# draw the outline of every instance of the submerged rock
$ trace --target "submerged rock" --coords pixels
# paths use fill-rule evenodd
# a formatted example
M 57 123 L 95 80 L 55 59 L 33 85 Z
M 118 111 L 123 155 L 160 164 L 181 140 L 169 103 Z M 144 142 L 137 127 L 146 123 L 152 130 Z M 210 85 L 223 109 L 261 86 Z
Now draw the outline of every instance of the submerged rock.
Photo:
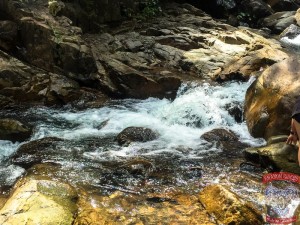
M 73 224 L 74 216 L 77 209 L 76 202 L 78 197 L 76 192 L 70 185 L 56 181 L 49 180 L 24 179 L 18 182 L 12 195 L 8 200 L 0 211 L 0 223 L 3 225 L 8 225 L 12 224 L 16 225 L 35 224 L 41 224 L 46 225 L 54 224 L 69 225 Z
M 118 134 L 117 139 L 119 145 L 124 145 L 129 144 L 132 142 L 145 142 L 154 140 L 158 138 L 158 133 L 155 132 L 148 128 L 140 127 L 129 127 L 125 129 L 120 133 Z
M 132 224 L 190 224 L 213 225 L 218 224 L 209 215 L 199 202 L 196 196 L 173 191 L 175 193 L 154 193 L 146 195 L 135 195 L 116 191 L 108 196 L 93 196 L 93 201 L 86 196 L 79 201 L 79 212 L 77 217 L 74 222 L 74 225 L 98 225 L 100 220 L 104 224 L 114 224 L 116 220 L 121 224 L 127 225 Z
M 236 194 L 228 190 L 220 185 L 211 185 L 206 187 L 200 192 L 199 197 L 200 202 L 204 205 L 205 209 L 211 214 L 213 214 L 218 222 L 222 224 L 228 224 L 226 225 L 235 224 L 252 225 L 254 224 L 259 225 L 264 223 L 261 213 L 250 204 L 250 203 L 242 201 Z
M 249 148 L 245 150 L 244 155 L 246 159 L 254 163 L 259 163 L 262 167 L 272 171 L 282 171 L 300 174 L 300 169 L 297 158 L 297 150 L 298 150 L 297 146 L 285 144 L 285 142 L 279 142 L 277 143 L 272 143 L 262 147 L 254 148 Z
M 26 140 L 29 139 L 32 133 L 32 129 L 19 121 L 18 120 L 10 119 L 6 118 L 8 119 L 0 119 L 0 139 L 5 140 L 10 140 L 14 142 L 17 141 L 21 142 Z
M 65 153 L 59 150 L 57 146 L 58 144 L 63 142 L 63 139 L 58 138 L 54 137 L 47 137 L 37 140 L 31 141 L 20 146 L 12 157 L 11 159 L 13 163 L 22 167 L 27 168 L 28 168 L 36 164 L 49 160 L 57 160 L 62 157 Z

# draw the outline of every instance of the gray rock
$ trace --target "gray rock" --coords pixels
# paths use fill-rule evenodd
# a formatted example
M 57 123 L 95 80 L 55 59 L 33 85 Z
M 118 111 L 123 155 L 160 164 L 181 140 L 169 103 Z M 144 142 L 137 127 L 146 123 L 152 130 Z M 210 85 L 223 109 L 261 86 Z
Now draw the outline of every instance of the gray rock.
M 143 49 L 143 45 L 141 41 L 137 40 L 133 41 L 134 40 L 127 40 L 126 42 L 125 40 L 125 44 L 124 42 L 126 48 L 132 52 L 137 52 Z
M 294 17 L 294 16 L 296 12 L 294 11 L 287 11 L 283 12 L 279 12 L 267 17 L 262 20 L 262 26 L 264 26 L 272 30 L 273 33 L 279 34 L 292 24 L 296 24 L 296 20 Z

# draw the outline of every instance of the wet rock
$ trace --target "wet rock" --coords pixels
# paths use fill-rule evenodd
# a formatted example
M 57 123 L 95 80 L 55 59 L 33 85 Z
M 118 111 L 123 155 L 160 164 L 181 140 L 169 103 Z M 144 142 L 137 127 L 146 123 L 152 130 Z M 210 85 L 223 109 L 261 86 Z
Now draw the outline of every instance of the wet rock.
M 278 34 L 280 33 L 292 24 L 296 24 L 296 21 L 294 16 L 296 12 L 294 11 L 285 11 L 283 12 L 279 12 L 275 13 L 272 15 L 263 19 L 262 22 L 262 26 L 264 26 L 272 30 L 273 33 Z
M 299 61 L 297 57 L 291 57 L 273 65 L 266 69 L 252 85 L 247 89 L 245 104 L 245 118 L 251 135 L 255 137 L 262 137 L 266 139 L 272 136 L 289 133 L 290 119 L 292 109 L 295 101 L 299 94 L 299 82 L 295 82 L 298 80 L 300 65 Z
M 5 140 L 10 140 L 14 142 L 17 141 L 21 142 L 26 140 L 29 139 L 32 133 L 32 128 L 29 127 L 25 125 L 19 121 L 18 120 L 10 119 L 6 118 L 8 119 L 0 119 L 0 139 Z
M 4 225 L 13 224 L 23 225 L 31 223 L 32 224 L 54 224 L 71 225 L 73 222 L 75 213 L 77 209 L 76 202 L 78 197 L 76 192 L 72 187 L 67 184 L 58 182 L 59 181 L 45 180 L 23 179 L 17 183 L 15 187 L 12 195 L 8 200 L 0 211 L 0 223 Z
M 230 103 L 225 106 L 226 109 L 230 115 L 234 118 L 237 123 L 241 123 L 243 120 L 243 111 L 242 106 L 238 103 L 233 102 L 235 103 Z
M 230 154 L 239 154 L 241 153 L 241 149 L 245 148 L 247 145 L 240 142 L 237 136 L 232 131 L 224 129 L 215 129 L 213 130 L 205 133 L 200 137 L 203 139 L 211 143 L 215 143 L 216 147 L 220 147 L 225 153 Z
M 293 39 L 297 37 L 300 33 L 300 27 L 296 25 L 292 24 L 284 30 L 280 35 L 280 38 L 287 37 L 290 39 Z
M 243 224 L 247 225 L 258 224 L 264 224 L 264 221 L 259 211 L 253 207 L 250 203 L 242 201 L 236 194 L 228 190 L 224 187 L 220 185 L 212 185 L 206 187 L 200 192 L 199 197 L 200 202 L 204 205 L 205 208 L 209 213 L 214 215 L 219 223 L 226 224 Z
M 119 168 L 123 168 L 125 169 L 132 174 L 139 174 L 144 176 L 149 174 L 149 173 L 154 167 L 154 163 L 149 160 L 142 158 L 137 157 L 129 160 L 123 164 L 118 167 Z
M 63 143 L 63 139 L 58 138 L 54 137 L 46 137 L 48 138 L 44 138 L 37 140 L 31 141 L 22 145 L 17 149 L 16 153 L 12 156 L 11 161 L 16 165 L 18 165 L 24 168 L 29 168 L 35 164 L 41 163 L 41 162 L 49 160 L 56 160 L 63 157 L 61 156 L 66 153 L 64 152 L 59 151 L 58 145 L 59 143 Z
M 200 137 L 207 141 L 238 141 L 238 139 L 237 137 L 232 131 L 223 129 L 214 129 L 213 131 L 207 132 Z
M 117 139 L 119 145 L 124 145 L 129 144 L 132 142 L 145 142 L 154 140 L 158 138 L 158 134 L 150 129 L 149 128 L 137 127 L 129 127 L 125 129 L 120 133 L 118 134 Z
M 293 173 L 300 174 L 300 170 L 297 158 L 297 152 L 298 148 L 292 145 L 288 145 L 283 142 L 273 143 L 262 147 L 246 149 L 244 153 L 246 159 L 250 161 L 255 163 L 259 163 L 263 168 L 266 168 L 271 171 L 284 171 Z

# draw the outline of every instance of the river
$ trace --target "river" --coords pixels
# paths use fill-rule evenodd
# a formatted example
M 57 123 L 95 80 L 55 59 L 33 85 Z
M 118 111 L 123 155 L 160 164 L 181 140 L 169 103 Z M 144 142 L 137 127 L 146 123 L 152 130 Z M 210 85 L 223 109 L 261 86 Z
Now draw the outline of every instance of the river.
M 152 191 L 162 192 L 173 187 L 180 188 L 196 192 L 209 183 L 224 183 L 229 184 L 231 188 L 250 200 L 257 203 L 257 199 L 261 192 L 260 179 L 260 171 L 251 173 L 241 171 L 239 166 L 243 159 L 242 154 L 232 157 L 227 156 L 220 147 L 214 143 L 210 143 L 199 137 L 203 134 L 217 128 L 223 128 L 233 131 L 242 143 L 246 143 L 250 146 L 259 146 L 265 143 L 264 140 L 251 137 L 243 120 L 239 121 L 227 111 L 235 106 L 242 112 L 246 90 L 255 79 L 251 78 L 248 82 L 230 82 L 216 86 L 205 83 L 200 84 L 188 83 L 182 85 L 175 100 L 151 98 L 145 100 L 127 99 L 110 101 L 103 107 L 78 111 L 68 106 L 59 109 L 42 107 L 31 108 L 26 110 L 1 112 L 2 116 L 20 118 L 35 128 L 30 141 L 51 137 L 61 138 L 62 140 L 37 150 L 37 155 L 39 162 L 48 163 L 57 166 L 57 170 L 46 171 L 47 173 L 64 180 L 68 180 L 73 185 L 87 188 L 93 192 L 111 193 L 116 190 L 131 193 L 146 193 Z M 3 188 L 11 185 L 26 171 L 20 166 L 12 164 L 10 158 L 23 143 L 14 143 L 7 141 L 0 141 L 0 177 L 3 194 L 7 190 Z M 159 134 L 158 139 L 144 143 L 132 143 L 127 146 L 119 146 L 115 139 L 122 130 L 130 126 L 145 127 L 151 129 Z M 254 182 L 251 186 L 249 182 Z

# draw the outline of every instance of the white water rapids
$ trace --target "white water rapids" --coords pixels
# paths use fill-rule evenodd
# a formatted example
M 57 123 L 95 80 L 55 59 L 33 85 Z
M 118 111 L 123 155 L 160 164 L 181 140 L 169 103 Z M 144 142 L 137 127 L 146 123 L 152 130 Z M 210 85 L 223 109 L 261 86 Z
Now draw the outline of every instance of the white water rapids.
M 239 105 L 242 109 L 246 90 L 254 79 L 252 79 L 248 82 L 234 82 L 219 86 L 212 86 L 207 83 L 199 85 L 193 84 L 186 84 L 181 87 L 175 100 L 150 98 L 145 100 L 126 99 L 126 100 L 113 101 L 104 107 L 96 109 L 88 109 L 83 111 L 65 110 L 57 110 L 46 108 L 36 108 L 28 111 L 27 114 L 34 115 L 44 120 L 31 121 L 35 127 L 31 141 L 45 137 L 58 137 L 70 140 L 77 140 L 88 138 L 96 138 L 115 137 L 124 129 L 131 126 L 145 127 L 157 132 L 161 136 L 156 140 L 145 143 L 135 143 L 125 147 L 118 146 L 116 142 L 111 144 L 105 149 L 101 147 L 89 149 L 84 149 L 84 157 L 92 159 L 95 158 L 108 160 L 120 156 L 125 156 L 148 155 L 166 153 L 178 154 L 180 156 L 186 158 L 203 158 L 209 152 L 221 151 L 214 147 L 208 149 L 204 146 L 208 143 L 200 138 L 201 135 L 216 128 L 223 128 L 232 130 L 239 138 L 243 142 L 255 146 L 261 145 L 265 142 L 260 139 L 255 139 L 249 134 L 245 122 L 237 123 L 232 115 L 228 114 L 228 105 Z M 12 143 L 8 141 L 0 141 L 0 160 L 2 160 L 15 152 L 20 143 Z M 19 174 L 24 171 L 20 168 L 9 176 L 17 177 L 16 173 Z

